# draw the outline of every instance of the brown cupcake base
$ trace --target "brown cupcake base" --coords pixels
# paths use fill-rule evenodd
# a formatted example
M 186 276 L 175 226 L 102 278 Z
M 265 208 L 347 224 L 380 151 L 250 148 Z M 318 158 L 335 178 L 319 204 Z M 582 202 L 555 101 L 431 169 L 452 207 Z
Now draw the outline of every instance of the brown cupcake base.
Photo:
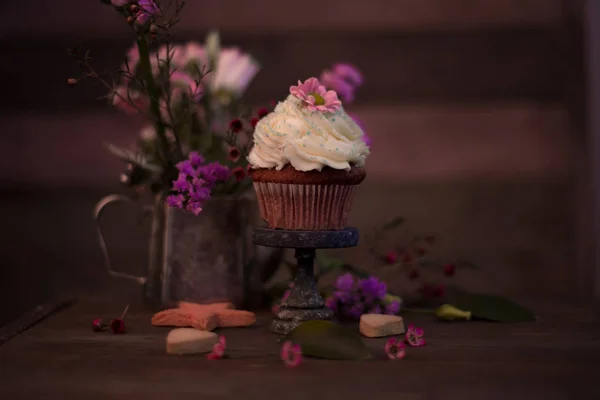
M 351 171 L 342 171 L 329 168 L 325 169 L 321 172 L 312 171 L 304 172 L 297 171 L 291 167 L 287 167 L 280 171 L 263 169 L 253 170 L 251 174 L 259 203 L 261 215 L 270 228 L 293 230 L 338 230 L 346 227 L 350 210 L 357 185 L 364 180 L 366 173 L 363 168 L 353 167 Z

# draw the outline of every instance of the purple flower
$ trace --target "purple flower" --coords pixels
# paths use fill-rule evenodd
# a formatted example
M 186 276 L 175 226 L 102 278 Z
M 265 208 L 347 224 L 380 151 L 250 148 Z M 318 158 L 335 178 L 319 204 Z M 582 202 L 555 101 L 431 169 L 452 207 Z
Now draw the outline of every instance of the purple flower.
M 203 165 L 206 160 L 197 152 L 191 152 L 186 160 L 181 161 L 176 165 L 179 171 L 179 176 L 173 183 L 172 189 L 174 193 L 167 199 L 167 204 L 170 206 L 184 209 L 198 216 L 202 209 L 204 202 L 210 199 L 211 193 L 217 183 L 227 180 L 231 173 L 227 167 L 215 162 Z
M 348 292 L 340 291 L 336 291 L 333 293 L 333 297 L 343 304 L 350 304 L 352 301 L 352 295 Z
M 321 74 L 320 80 L 324 86 L 336 92 L 339 97 L 343 102 L 348 103 L 352 102 L 354 100 L 354 96 L 355 88 L 347 82 L 342 79 L 334 73 L 326 70 Z
M 184 196 L 180 194 L 176 194 L 178 195 L 171 195 L 167 197 L 167 205 L 171 207 L 182 208 L 185 200 Z
M 396 314 L 400 311 L 400 303 L 398 300 L 394 300 L 387 305 L 385 310 L 385 314 L 395 315 Z
M 191 177 L 197 176 L 197 171 L 193 166 L 190 160 L 184 160 L 175 165 L 179 171 L 184 174 Z
M 382 300 L 385 296 L 387 292 L 387 288 L 385 282 L 380 282 L 377 278 L 373 277 L 368 278 L 360 281 L 359 283 L 359 287 L 365 297 L 375 300 Z
M 193 187 L 190 193 L 190 197 L 191 201 L 198 202 L 202 202 L 207 200 L 210 198 L 211 190 L 209 187 L 203 186 L 202 187 L 202 183 L 201 183 L 194 185 L 193 183 Z M 195 181 L 199 181 L 204 182 L 203 180 L 199 179 Z
M 218 181 L 224 181 L 228 179 L 231 174 L 231 170 L 227 167 L 217 162 L 213 162 L 205 165 L 198 169 L 199 175 L 210 185 L 211 185 Z
M 200 202 L 194 201 L 189 201 L 186 207 L 186 210 L 191 212 L 195 215 L 198 216 L 202 210 L 202 205 Z
M 352 290 L 354 286 L 354 279 L 351 273 L 347 273 L 343 275 L 342 275 L 337 278 L 335 286 L 339 291 L 348 292 Z
M 201 165 L 205 163 L 205 161 L 204 157 L 197 152 L 196 151 L 192 151 L 191 153 L 190 151 L 188 158 L 190 163 L 192 167 L 197 168 L 201 166 Z
M 351 318 L 356 319 L 360 319 L 360 316 L 364 313 L 365 309 L 364 305 L 361 303 L 357 303 L 352 306 L 348 311 L 348 316 Z
M 174 190 L 182 192 L 189 191 L 192 189 L 192 184 L 189 182 L 188 177 L 189 176 L 184 173 L 180 172 L 180 173 L 177 180 L 173 182 L 173 188 Z
M 363 82 L 362 74 L 359 69 L 354 66 L 350 64 L 342 63 L 338 63 L 333 66 L 333 72 L 339 77 L 350 84 L 356 87 L 361 86 Z
M 331 70 L 324 70 L 321 75 L 320 80 L 324 86 L 336 92 L 342 101 L 348 103 L 352 102 L 354 99 L 354 93 L 357 88 L 362 85 L 362 74 L 357 68 L 349 64 L 339 63 L 334 65 Z

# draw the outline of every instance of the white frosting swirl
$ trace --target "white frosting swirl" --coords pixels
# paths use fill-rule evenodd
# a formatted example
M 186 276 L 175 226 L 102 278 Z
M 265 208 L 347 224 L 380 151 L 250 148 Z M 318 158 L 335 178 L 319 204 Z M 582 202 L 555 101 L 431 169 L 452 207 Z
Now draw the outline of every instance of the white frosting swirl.
M 259 121 L 254 132 L 254 146 L 249 155 L 248 160 L 253 168 L 274 168 L 280 171 L 285 165 L 290 164 L 298 171 L 322 170 L 325 166 L 341 170 L 350 170 L 352 165 L 362 166 L 370 150 L 363 140 L 363 131 L 345 112 L 341 106 L 335 113 L 312 112 L 302 105 L 302 100 L 290 94 L 285 101 L 278 104 L 274 111 Z

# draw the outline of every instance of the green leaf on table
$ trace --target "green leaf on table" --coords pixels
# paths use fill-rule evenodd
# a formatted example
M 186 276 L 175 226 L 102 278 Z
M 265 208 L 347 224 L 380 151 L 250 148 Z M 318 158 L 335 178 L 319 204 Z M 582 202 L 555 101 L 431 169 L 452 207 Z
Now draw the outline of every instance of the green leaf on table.
M 365 346 L 359 334 L 351 329 L 330 321 L 316 320 L 303 323 L 290 332 L 286 339 L 301 346 L 303 355 L 326 359 L 349 360 L 361 361 L 371 359 L 372 355 L 368 348 Z
M 470 312 L 473 318 L 481 319 L 500 322 L 524 322 L 536 320 L 536 316 L 531 311 L 512 301 L 501 296 L 486 294 L 479 294 L 469 293 L 465 291 L 456 291 L 454 300 L 450 304 L 463 311 Z
M 384 231 L 390 230 L 398 227 L 404 223 L 406 218 L 402 217 L 397 217 L 383 225 L 381 229 Z

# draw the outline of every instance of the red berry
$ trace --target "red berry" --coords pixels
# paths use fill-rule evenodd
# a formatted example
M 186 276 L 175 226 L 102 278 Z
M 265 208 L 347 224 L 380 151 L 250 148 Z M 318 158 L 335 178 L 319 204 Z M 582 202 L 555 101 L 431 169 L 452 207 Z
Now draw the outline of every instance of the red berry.
M 444 297 L 445 293 L 445 289 L 444 285 L 438 285 L 433 291 L 433 296 L 436 297 Z
M 443 271 L 444 275 L 449 276 L 454 276 L 456 268 L 454 264 L 446 264 Z
M 123 320 L 121 319 L 113 319 L 111 323 L 111 329 L 114 334 L 121 334 L 125 333 L 125 325 Z
M 235 119 L 233 119 L 230 123 L 230 129 L 235 133 L 236 133 L 240 132 L 243 126 L 241 120 L 237 118 Z
M 411 270 L 409 274 L 409 279 L 411 280 L 415 280 L 419 278 L 420 277 L 420 273 L 418 269 L 415 268 Z
M 238 183 L 246 177 L 246 172 L 244 168 L 240 166 L 234 168 L 232 172 Z
M 398 258 L 396 253 L 394 252 L 390 252 L 386 254 L 385 258 L 385 262 L 388 264 L 394 264 L 397 262 Z
M 265 117 L 265 116 L 269 114 L 269 110 L 267 108 L 263 107 L 258 111 L 258 115 L 259 119 L 261 119 Z
M 103 323 L 102 319 L 98 318 L 94 320 L 92 324 L 92 328 L 94 332 L 100 332 L 105 330 L 106 329 L 106 325 Z
M 255 117 L 252 117 L 250 122 L 251 122 L 252 127 L 256 127 L 256 126 L 259 121 L 259 119 Z
M 239 159 L 241 155 L 241 151 L 236 147 L 231 147 L 228 152 L 228 158 L 230 161 L 237 162 Z

